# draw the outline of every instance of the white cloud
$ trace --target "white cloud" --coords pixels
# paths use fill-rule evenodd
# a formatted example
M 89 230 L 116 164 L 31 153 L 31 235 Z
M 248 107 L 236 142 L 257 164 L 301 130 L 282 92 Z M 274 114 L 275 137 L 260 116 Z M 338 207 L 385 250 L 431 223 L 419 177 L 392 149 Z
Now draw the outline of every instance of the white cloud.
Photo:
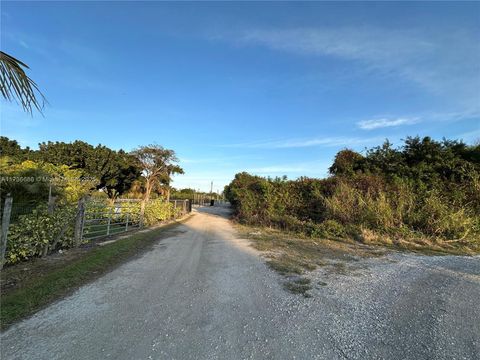
M 289 139 L 270 141 L 260 141 L 247 143 L 243 143 L 223 145 L 222 147 L 247 148 L 270 149 L 295 148 L 314 147 L 318 146 L 329 147 L 337 147 L 357 145 L 365 145 L 374 142 L 382 141 L 384 139 L 380 137 L 369 138 L 355 137 L 317 137 L 319 138 L 301 139 Z
M 419 122 L 419 118 L 380 118 L 376 119 L 364 120 L 357 123 L 358 127 L 365 130 L 371 130 L 380 128 L 393 127 L 404 125 L 410 125 Z
M 286 164 L 282 164 L 270 166 L 250 168 L 246 171 L 253 174 L 262 175 L 280 175 L 295 174 L 315 176 L 323 177 L 327 175 L 328 171 L 329 163 L 317 161 L 313 161 L 311 162 L 300 163 Z
M 20 39 L 19 44 L 26 49 L 30 49 L 30 47 L 27 43 L 22 40 L 21 41 Z
M 370 130 L 389 127 L 395 127 L 405 125 L 410 125 L 422 122 L 433 122 L 437 123 L 442 122 L 473 121 L 479 122 L 480 118 L 480 111 L 474 109 L 470 110 L 451 112 L 442 112 L 421 113 L 416 116 L 386 117 L 380 117 L 359 121 L 356 123 L 359 128 L 366 130 Z
M 480 81 L 480 44 L 477 40 L 479 34 L 462 29 L 451 29 L 444 27 L 439 31 L 430 31 L 426 29 L 400 29 L 357 26 L 359 27 L 342 27 L 250 29 L 224 39 L 242 45 L 261 45 L 271 49 L 300 55 L 336 57 L 340 59 L 359 62 L 363 70 L 373 73 L 408 81 L 413 83 L 436 96 L 441 96 L 450 103 L 458 106 L 479 108 L 478 93 L 478 85 Z
M 367 61 L 373 64 L 379 64 L 386 60 L 395 64 L 403 59 L 417 56 L 431 52 L 435 45 L 428 41 L 420 38 L 416 38 L 414 33 L 410 31 L 391 31 L 383 29 L 360 27 L 348 28 L 308 28 L 292 29 L 252 30 L 244 32 L 240 38 L 241 42 L 262 44 L 274 49 L 304 54 L 328 55 L 352 59 Z

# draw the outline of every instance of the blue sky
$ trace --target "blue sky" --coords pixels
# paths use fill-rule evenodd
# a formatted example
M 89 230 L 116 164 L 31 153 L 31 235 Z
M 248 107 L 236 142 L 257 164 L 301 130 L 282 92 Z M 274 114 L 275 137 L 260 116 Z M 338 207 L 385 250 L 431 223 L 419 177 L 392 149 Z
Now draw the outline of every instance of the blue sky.
M 236 172 L 245 171 L 265 176 L 324 177 L 336 151 L 346 147 L 360 151 L 389 139 L 396 145 L 408 135 L 459 138 L 471 143 L 480 137 L 480 3 L 440 2 L 368 3 L 251 3 L 55 2 L 1 2 L 1 48 L 30 65 L 29 75 L 38 83 L 50 103 L 42 116 L 25 114 L 14 104 L 1 102 L 1 133 L 31 147 L 42 141 L 71 141 L 78 139 L 94 144 L 101 143 L 113 148 L 130 150 L 141 144 L 156 143 L 177 151 L 186 174 L 175 179 L 174 186 L 208 189 L 213 179 L 215 190 L 220 189 L 231 180 Z

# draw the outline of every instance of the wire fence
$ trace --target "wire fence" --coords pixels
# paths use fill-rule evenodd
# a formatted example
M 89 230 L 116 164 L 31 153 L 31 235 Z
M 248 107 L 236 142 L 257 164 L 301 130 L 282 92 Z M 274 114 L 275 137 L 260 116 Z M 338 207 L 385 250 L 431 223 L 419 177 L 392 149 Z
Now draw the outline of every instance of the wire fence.
M 0 217 L 1 221 L 0 238 L 0 269 L 5 262 L 12 263 L 33 257 L 46 255 L 61 248 L 75 247 L 95 240 L 136 229 L 183 216 L 191 211 L 192 205 L 190 200 L 172 200 L 168 203 L 160 199 L 144 202 L 134 199 L 118 199 L 112 202 L 107 200 L 80 199 L 77 204 L 56 202 L 54 197 L 49 198 L 48 202 L 36 202 L 23 200 L 17 201 L 7 196 L 0 204 Z
M 13 223 L 17 221 L 20 217 L 20 216 L 25 215 L 31 214 L 38 208 L 38 204 L 36 204 L 33 202 L 12 202 L 11 212 L 10 217 L 10 222 Z M 0 213 L 3 215 L 5 204 L 4 200 L 3 202 L 2 200 L 2 207 Z

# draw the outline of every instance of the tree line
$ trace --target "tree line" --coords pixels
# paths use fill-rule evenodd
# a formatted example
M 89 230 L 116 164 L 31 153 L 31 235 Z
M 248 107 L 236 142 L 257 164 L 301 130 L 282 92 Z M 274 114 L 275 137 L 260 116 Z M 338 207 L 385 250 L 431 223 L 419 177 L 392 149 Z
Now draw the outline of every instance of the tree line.
M 311 237 L 348 238 L 366 242 L 378 242 L 411 247 L 464 247 L 480 250 L 480 144 L 468 145 L 461 141 L 449 140 L 436 141 L 429 137 L 408 137 L 400 147 L 394 147 L 388 140 L 383 145 L 367 149 L 364 154 L 347 149 L 338 152 L 329 170 L 331 175 L 324 179 L 302 177 L 296 180 L 281 178 L 265 178 L 240 172 L 225 189 L 226 196 L 233 205 L 237 219 L 248 224 L 276 227 L 301 233 Z
M 0 159 L 2 183 L 2 198 L 8 192 L 21 198 L 37 199 L 48 195 L 52 182 L 54 186 L 53 191 L 59 193 L 67 191 L 73 192 L 70 196 L 77 197 L 85 193 L 103 194 L 112 200 L 120 196 L 148 199 L 161 196 L 168 198 L 170 193 L 170 184 L 173 174 L 183 174 L 183 170 L 178 164 L 178 159 L 174 151 L 158 145 L 141 146 L 131 152 L 127 152 L 121 149 L 117 151 L 100 144 L 95 146 L 79 140 L 70 143 L 49 141 L 40 143 L 37 150 L 33 150 L 28 147 L 22 148 L 17 141 L 6 137 L 0 137 Z M 50 179 L 53 181 L 26 181 L 29 179 Z M 63 185 L 54 181 L 63 178 Z

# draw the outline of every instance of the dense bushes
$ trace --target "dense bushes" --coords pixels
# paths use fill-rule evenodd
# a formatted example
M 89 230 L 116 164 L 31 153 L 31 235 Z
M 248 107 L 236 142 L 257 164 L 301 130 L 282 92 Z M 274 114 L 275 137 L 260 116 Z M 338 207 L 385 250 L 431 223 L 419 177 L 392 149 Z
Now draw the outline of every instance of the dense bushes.
M 38 206 L 31 214 L 25 215 L 20 215 L 16 222 L 10 225 L 5 259 L 7 264 L 11 264 L 34 257 L 45 255 L 50 252 L 60 248 L 67 248 L 73 245 L 74 220 L 76 212 L 76 208 L 72 206 L 64 206 L 50 215 L 45 206 Z
M 154 225 L 166 220 L 178 217 L 179 213 L 179 210 L 174 208 L 174 204 L 165 202 L 163 199 L 155 199 L 148 202 L 145 207 L 144 220 L 144 224 L 148 226 Z
M 9 230 L 5 260 L 7 264 L 13 264 L 30 258 L 43 256 L 60 249 L 66 249 L 74 246 L 74 233 L 75 219 L 77 212 L 77 205 L 62 205 L 49 215 L 46 206 L 40 205 L 31 214 L 21 215 L 10 225 Z M 127 217 L 130 225 L 139 225 L 141 202 L 127 202 L 118 207 L 107 201 L 96 201 L 87 202 L 86 220 L 99 219 L 92 225 L 84 225 L 84 241 L 88 242 L 90 237 L 104 234 L 98 232 L 98 228 L 108 223 L 108 214 L 111 214 L 112 223 L 122 223 L 121 227 L 123 230 Z M 162 199 L 155 199 L 146 203 L 144 214 L 144 226 L 152 226 L 173 218 L 177 218 L 180 214 L 180 209 L 175 209 L 174 205 Z M 115 233 L 112 225 L 112 234 Z
M 122 231 L 140 224 L 140 202 L 133 201 L 121 207 L 114 204 L 122 194 L 135 199 L 146 201 L 143 224 L 149 226 L 178 216 L 180 211 L 163 199 L 169 198 L 171 175 L 184 172 L 177 164 L 175 152 L 156 145 L 144 146 L 130 153 L 120 150 L 116 151 L 101 145 L 93 146 L 82 141 L 75 141 L 71 143 L 51 142 L 41 143 L 38 150 L 23 148 L 14 140 L 0 136 L 0 212 L 1 216 L 7 196 L 13 198 L 6 250 L 6 262 L 11 264 L 27 258 L 45 255 L 52 251 L 69 247 L 73 244 L 75 216 L 78 200 L 89 197 L 83 230 L 83 239 L 92 239 Z M 50 207 L 50 213 L 46 210 L 47 202 Z
M 351 237 L 362 239 L 373 234 L 384 234 L 385 238 L 403 241 L 429 241 L 449 243 L 460 242 L 480 245 L 480 146 L 470 146 L 454 141 L 437 142 L 430 139 L 408 138 L 403 147 L 395 149 L 387 141 L 383 146 L 371 149 L 363 156 L 350 150 L 343 150 L 338 153 L 331 168 L 332 176 L 326 179 L 314 179 L 302 178 L 292 181 L 282 178 L 271 179 L 239 173 L 226 189 L 226 195 L 234 207 L 237 216 L 240 221 L 251 224 L 277 227 L 317 237 Z

